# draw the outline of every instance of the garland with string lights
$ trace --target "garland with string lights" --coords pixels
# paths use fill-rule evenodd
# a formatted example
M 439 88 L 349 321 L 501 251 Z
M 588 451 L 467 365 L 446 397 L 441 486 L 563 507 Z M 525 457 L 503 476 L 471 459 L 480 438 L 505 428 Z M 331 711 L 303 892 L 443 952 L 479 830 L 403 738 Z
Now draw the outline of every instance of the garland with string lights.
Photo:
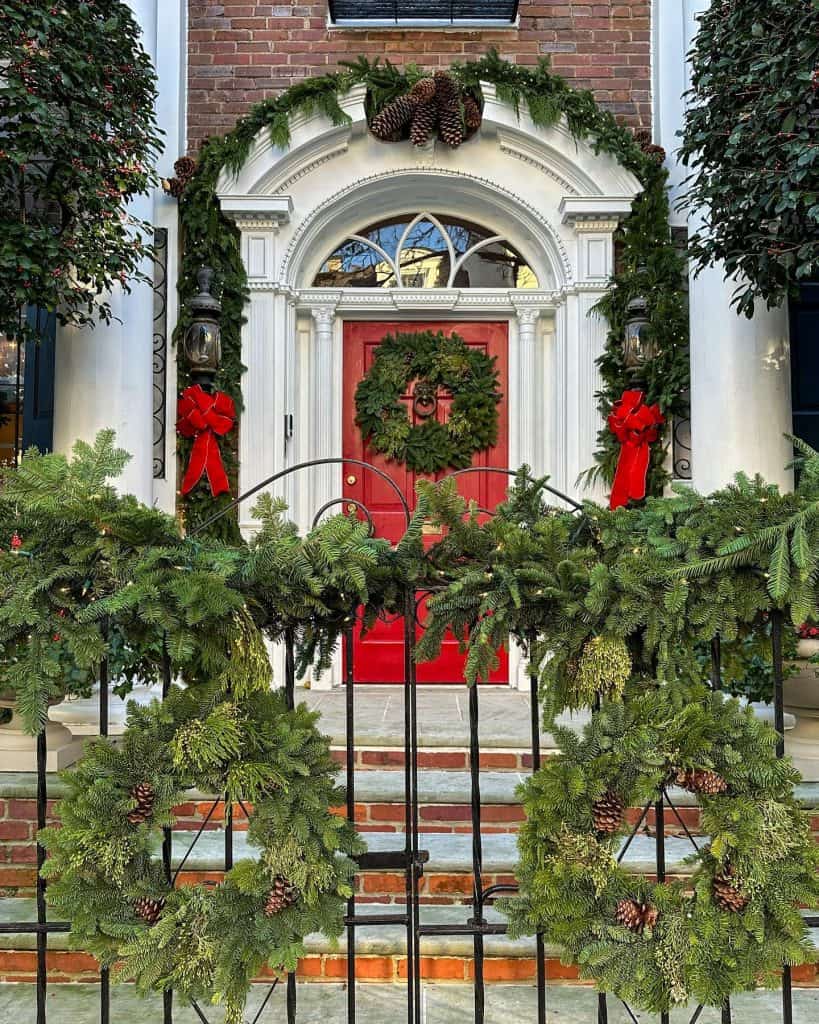
M 572 89 L 564 79 L 550 71 L 546 59 L 531 67 L 509 63 L 492 50 L 479 59 L 450 66 L 446 87 L 474 100 L 475 108 L 461 101 L 458 109 L 466 135 L 480 115 L 481 81 L 494 85 L 500 100 L 527 112 L 536 126 L 547 129 L 563 117 L 573 137 L 587 139 L 596 151 L 609 154 L 638 178 L 644 186 L 620 232 L 621 255 L 611 288 L 598 307 L 610 322 L 608 341 L 600 363 L 603 387 L 597 398 L 602 418 L 595 464 L 588 475 L 612 482 L 620 447 L 603 422 L 630 380 L 621 353 L 629 301 L 640 294 L 649 300 L 649 331 L 658 342 L 658 354 L 644 369 L 646 402 L 658 403 L 668 425 L 684 410 L 688 377 L 687 321 L 684 290 L 684 261 L 671 242 L 666 178 L 656 147 L 645 145 L 598 105 L 590 91 Z M 209 138 L 201 148 L 195 170 L 187 166 L 179 205 L 185 245 L 179 281 L 181 315 L 176 334 L 177 343 L 189 325 L 188 302 L 196 292 L 196 275 L 203 264 L 213 268 L 222 304 L 223 363 L 213 386 L 229 395 L 241 414 L 241 332 L 248 289 L 235 226 L 222 215 L 215 187 L 222 171 L 237 172 L 245 162 L 259 133 L 266 130 L 271 146 L 285 149 L 290 140 L 290 118 L 320 112 L 336 126 L 350 121 L 338 100 L 356 84 L 367 87 L 367 112 L 370 122 L 402 96 L 425 95 L 426 72 L 413 64 L 401 70 L 390 63 L 358 58 L 335 73 L 305 79 L 278 95 L 255 105 L 226 136 Z M 214 499 L 203 484 L 180 498 L 180 507 L 190 526 L 202 521 L 230 503 L 227 494 Z M 659 494 L 667 479 L 665 460 L 668 432 L 664 426 L 659 443 L 652 445 L 647 494 Z M 212 529 L 225 538 L 238 538 L 237 517 L 228 515 L 214 521 Z M 235 440 L 222 445 L 228 476 L 235 480 L 237 471 Z M 186 465 L 191 442 L 180 439 L 180 457 Z M 190 384 L 186 368 L 180 366 L 180 390 Z M 461 139 L 452 122 L 450 139 Z M 454 100 L 447 116 L 454 116 Z

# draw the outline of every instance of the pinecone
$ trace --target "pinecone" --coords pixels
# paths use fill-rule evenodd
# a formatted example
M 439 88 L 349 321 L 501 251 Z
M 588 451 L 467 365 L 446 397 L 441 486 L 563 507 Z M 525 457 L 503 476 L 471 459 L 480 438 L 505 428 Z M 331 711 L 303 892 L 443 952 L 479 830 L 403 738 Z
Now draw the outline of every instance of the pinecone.
M 135 914 L 150 926 L 156 924 L 160 917 L 165 904 L 165 900 L 148 897 L 140 897 L 134 902 L 133 907 Z
M 453 148 L 457 148 L 464 140 L 464 128 L 460 108 L 439 110 L 439 137 L 441 141 Z
M 749 898 L 738 889 L 734 869 L 730 865 L 714 876 L 712 886 L 713 897 L 716 903 L 724 910 L 736 913 L 742 911 L 748 904 Z
M 454 78 L 446 71 L 439 70 L 434 73 L 434 80 L 436 88 L 435 98 L 440 111 L 460 106 L 460 90 Z
M 292 906 L 297 902 L 300 896 L 299 889 L 282 876 L 276 876 L 272 888 L 268 894 L 264 910 L 266 916 L 271 917 Z
M 185 156 L 178 159 L 174 164 L 174 174 L 183 186 L 187 184 L 191 179 L 196 171 L 197 165 L 196 161 L 191 157 Z
M 470 95 L 463 96 L 463 109 L 465 126 L 468 133 L 473 133 L 479 128 L 482 122 L 482 112 L 480 106 L 475 98 Z
M 420 103 L 412 119 L 410 134 L 411 142 L 416 146 L 422 146 L 426 144 L 430 136 L 435 129 L 438 120 L 437 107 L 434 101 Z
M 436 90 L 436 83 L 434 78 L 430 77 L 426 77 L 418 81 L 411 89 L 409 95 L 418 103 L 426 103 L 431 101 L 435 98 Z
M 717 795 L 727 792 L 728 785 L 725 779 L 716 772 L 709 770 L 681 770 L 676 773 L 676 783 L 690 792 L 698 794 L 711 795 Z
M 649 904 L 632 899 L 623 899 L 618 902 L 615 915 L 617 922 L 637 934 L 641 934 L 645 927 L 654 927 L 659 916 L 656 908 Z
M 618 831 L 622 823 L 625 806 L 623 800 L 611 790 L 607 790 L 593 805 L 595 831 L 606 834 L 612 834 Z
M 140 824 L 148 820 L 152 816 L 155 799 L 155 792 L 153 787 L 149 782 L 144 782 L 134 786 L 130 791 L 130 796 L 137 802 L 137 806 L 127 814 L 127 818 L 130 823 L 136 825 Z
M 393 141 L 399 137 L 404 126 L 412 117 L 418 104 L 418 100 L 408 94 L 399 97 L 384 107 L 379 114 L 374 117 L 370 125 L 370 129 L 375 136 L 383 141 Z

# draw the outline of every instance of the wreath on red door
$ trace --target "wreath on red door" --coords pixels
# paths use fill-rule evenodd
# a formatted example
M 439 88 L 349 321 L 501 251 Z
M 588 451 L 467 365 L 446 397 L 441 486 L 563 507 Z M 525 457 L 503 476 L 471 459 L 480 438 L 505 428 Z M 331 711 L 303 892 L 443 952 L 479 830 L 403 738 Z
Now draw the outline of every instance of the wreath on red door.
M 371 448 L 419 473 L 434 473 L 447 468 L 460 469 L 471 465 L 473 455 L 497 443 L 499 419 L 497 407 L 501 397 L 495 359 L 479 349 L 468 345 L 459 335 L 426 331 L 387 335 L 378 346 L 372 365 L 357 386 L 355 397 L 356 421 L 366 442 Z M 442 392 L 452 397 L 448 417 L 443 424 L 436 417 L 438 399 Z M 411 393 L 413 417 L 401 399 Z

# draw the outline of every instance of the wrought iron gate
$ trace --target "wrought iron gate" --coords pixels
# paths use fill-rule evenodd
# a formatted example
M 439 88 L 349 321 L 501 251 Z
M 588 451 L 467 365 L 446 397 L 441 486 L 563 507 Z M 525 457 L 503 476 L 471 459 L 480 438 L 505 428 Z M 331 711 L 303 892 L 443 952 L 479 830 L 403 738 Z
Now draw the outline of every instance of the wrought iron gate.
M 404 661 L 403 700 L 404 808 L 404 842 L 391 851 L 366 853 L 357 858 L 359 871 L 401 871 L 405 879 L 403 912 L 360 915 L 355 894 L 349 899 L 345 921 L 347 942 L 346 1022 L 355 1024 L 357 1011 L 356 936 L 358 927 L 400 926 L 405 930 L 407 963 L 406 1014 L 407 1024 L 424 1024 L 421 995 L 422 972 L 421 943 L 426 936 L 464 936 L 472 938 L 474 959 L 474 1024 L 485 1024 L 484 940 L 487 936 L 504 934 L 507 926 L 486 920 L 485 910 L 499 896 L 515 892 L 515 885 L 484 885 L 480 751 L 480 687 L 469 687 L 469 748 L 472 849 L 472 899 L 460 924 L 434 924 L 421 921 L 419 884 L 429 859 L 419 828 L 418 751 L 417 701 L 414 653 L 418 601 L 429 593 L 412 590 L 403 594 Z M 37 957 L 36 1024 L 47 1024 L 47 936 L 71 930 L 68 922 L 48 921 L 45 882 L 39 875 L 46 853 L 37 845 L 36 922 L 0 923 L 0 934 L 35 934 Z M 353 626 L 344 634 L 345 660 L 346 778 L 348 818 L 355 820 L 355 732 L 356 698 Z M 656 877 L 665 881 L 666 862 L 664 829 L 667 811 L 675 818 L 696 850 L 697 843 L 664 786 L 644 808 L 617 857 L 621 862 L 651 809 L 655 816 Z M 295 976 L 270 983 L 250 1024 L 282 1019 L 283 1010 L 288 1024 L 298 1023 L 298 994 Z M 411 512 L 398 486 L 380 469 L 359 460 L 333 458 L 301 463 L 264 480 L 218 514 L 222 516 L 255 494 L 290 475 L 324 465 L 355 465 L 380 477 L 397 495 L 408 525 Z M 777 754 L 784 757 L 782 612 L 771 613 L 774 682 L 775 728 L 779 735 Z M 174 884 L 223 798 L 214 797 L 208 814 L 174 868 L 173 843 L 188 832 L 165 829 L 161 858 L 168 882 Z M 532 1024 L 546 1024 L 548 995 L 545 945 L 542 934 L 536 937 L 536 1007 Z M 37 737 L 37 826 L 44 829 L 47 811 L 46 734 Z M 541 761 L 537 671 L 530 671 L 531 735 L 532 772 L 538 769 Z M 289 708 L 295 705 L 295 643 L 292 633 L 285 638 L 284 690 Z M 107 662 L 99 667 L 99 734 L 109 735 L 109 679 Z M 233 806 L 225 799 L 224 842 L 224 869 L 231 869 L 234 859 Z M 783 967 L 781 1024 L 792 1024 L 793 1012 L 790 968 Z M 110 978 L 107 970 L 100 970 L 100 1024 L 111 1022 Z M 720 641 L 716 637 L 711 644 L 711 682 L 717 688 L 720 682 Z M 169 991 L 163 996 L 163 1024 L 174 1024 L 174 994 Z M 596 1024 L 608 1024 L 609 996 L 598 994 Z M 163 698 L 171 687 L 171 664 L 167 654 L 163 661 Z M 550 486 L 546 490 L 577 512 L 582 506 Z M 315 513 L 314 524 L 332 507 L 350 499 L 338 499 L 326 503 Z M 455 473 L 496 472 L 514 476 L 514 471 L 475 467 Z M 202 1024 L 209 1024 L 209 1017 L 195 1001 L 191 1004 Z M 732 1022 L 731 1006 L 722 1007 L 722 1024 Z M 696 1024 L 703 1010 L 696 1007 L 688 1024 Z M 630 1020 L 638 1024 L 638 1018 L 629 1006 L 623 1004 Z M 819 917 L 806 917 L 807 925 L 819 928 Z M 355 503 L 371 525 L 372 517 L 363 505 Z M 668 1013 L 658 1015 L 659 1024 L 668 1024 Z

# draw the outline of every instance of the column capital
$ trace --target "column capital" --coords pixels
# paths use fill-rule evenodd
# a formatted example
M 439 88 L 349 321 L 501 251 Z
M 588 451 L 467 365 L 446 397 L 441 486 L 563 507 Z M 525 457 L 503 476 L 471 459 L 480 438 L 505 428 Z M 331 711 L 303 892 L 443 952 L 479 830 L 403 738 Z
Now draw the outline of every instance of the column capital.
M 535 305 L 530 305 L 513 300 L 517 318 L 521 334 L 533 334 L 536 325 L 543 312 L 542 307 Z
M 310 314 L 316 326 L 317 331 L 319 335 L 326 335 L 331 333 L 334 325 L 336 314 L 336 302 L 327 302 L 310 306 Z

